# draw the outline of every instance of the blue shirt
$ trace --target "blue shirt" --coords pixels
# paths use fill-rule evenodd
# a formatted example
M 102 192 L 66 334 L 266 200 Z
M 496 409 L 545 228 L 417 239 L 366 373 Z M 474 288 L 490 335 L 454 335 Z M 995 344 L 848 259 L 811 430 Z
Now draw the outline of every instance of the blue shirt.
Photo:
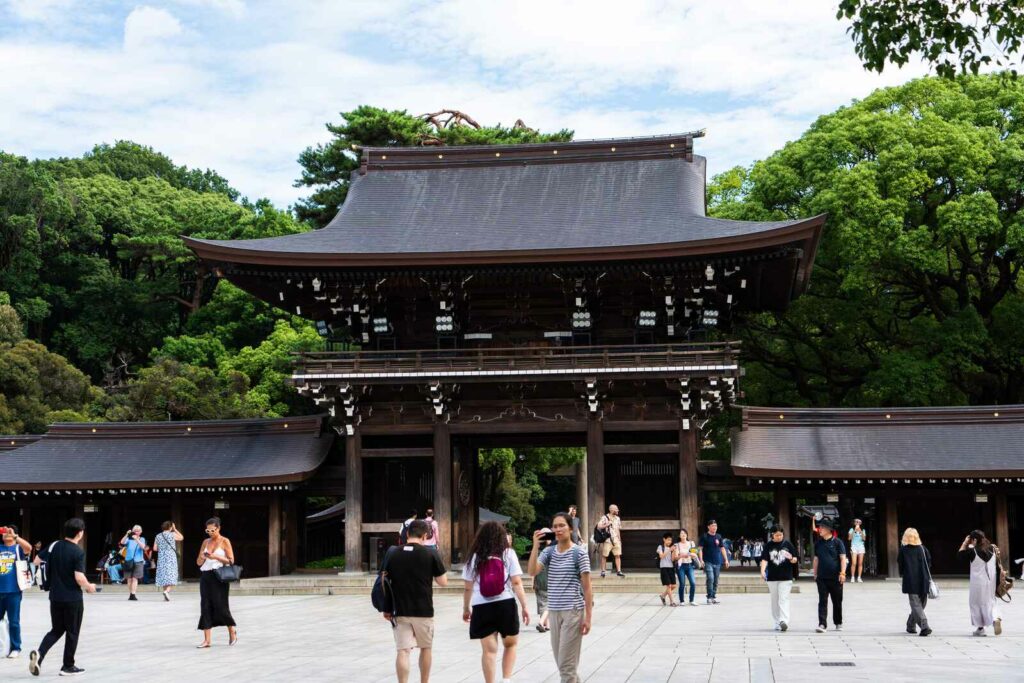
M 704 564 L 722 565 L 724 561 L 722 554 L 723 542 L 723 537 L 719 534 L 710 535 L 706 533 L 700 537 L 698 544 L 702 551 Z
M 841 565 L 840 557 L 846 555 L 846 549 L 844 544 L 836 535 L 827 541 L 819 537 L 815 542 L 814 553 L 818 560 L 818 565 L 816 578 L 820 580 L 838 580 Z
M 15 569 L 15 563 L 19 556 L 19 552 L 16 545 L 7 546 L 5 545 L 0 545 L 0 593 L 11 593 L 20 592 Z
M 133 539 L 129 539 L 126 545 L 126 552 L 125 559 L 141 563 L 144 561 L 144 548 L 146 544 L 146 539 L 141 536 L 138 542 Z

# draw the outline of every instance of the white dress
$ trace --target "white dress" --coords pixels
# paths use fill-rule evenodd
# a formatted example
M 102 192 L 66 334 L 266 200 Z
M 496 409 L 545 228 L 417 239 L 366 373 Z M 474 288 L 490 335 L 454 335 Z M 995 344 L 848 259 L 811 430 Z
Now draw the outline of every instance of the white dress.
M 970 565 L 969 598 L 969 605 L 972 625 L 976 628 L 991 626 L 998 617 L 996 606 L 995 592 L 997 571 L 996 557 L 994 553 L 986 563 L 975 553 Z

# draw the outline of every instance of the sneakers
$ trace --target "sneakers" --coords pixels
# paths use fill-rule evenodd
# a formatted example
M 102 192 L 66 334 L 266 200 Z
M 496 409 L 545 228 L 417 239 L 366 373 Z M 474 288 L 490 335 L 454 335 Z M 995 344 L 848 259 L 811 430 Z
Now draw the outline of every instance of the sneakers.
M 819 624 L 816 629 L 817 634 L 818 633 L 822 633 L 826 632 L 827 628 L 828 627 L 824 624 Z
M 168 592 L 166 591 L 165 590 L 162 594 L 164 599 L 166 602 L 170 602 L 170 596 Z
M 668 603 L 666 603 L 666 597 L 663 595 L 658 596 L 660 597 L 662 605 L 664 606 Z
M 922 629 L 919 635 L 922 637 L 926 637 L 930 635 L 932 633 L 932 629 L 928 628 L 924 628 L 926 629 Z
M 12 650 L 7 654 L 6 658 L 10 659 L 14 659 L 19 657 L 20 655 L 20 650 Z
M 916 626 L 908 625 L 905 631 L 909 634 L 916 634 L 917 632 Z
M 785 633 L 788 629 L 788 625 L 785 621 L 779 623 L 779 630 Z
M 136 594 L 133 593 L 129 595 L 128 600 L 131 601 L 136 601 L 138 600 Z
M 857 577 L 856 583 L 863 583 L 863 581 L 862 577 Z
M 1000 635 L 1002 632 L 1001 619 L 996 619 L 993 624 L 994 632 L 996 636 Z
M 625 574 L 621 571 L 617 571 L 616 574 L 618 577 L 623 578 L 625 577 Z
M 60 676 L 75 676 L 84 673 L 84 669 L 74 666 L 72 667 L 66 667 L 61 669 L 59 673 Z
M 710 604 L 719 604 L 719 601 L 716 599 L 718 598 L 711 598 L 710 600 Z
M 31 674 L 35 676 L 39 676 L 40 671 L 39 664 L 39 656 L 37 651 L 33 650 L 30 654 L 29 670 Z
M 602 570 L 600 573 L 600 577 L 603 578 L 605 578 L 606 574 L 606 572 Z
M 834 630 L 838 631 L 842 631 L 843 629 L 843 625 L 841 624 L 837 624 L 834 626 Z
M 984 628 L 983 627 L 979 627 L 973 632 L 973 636 L 980 637 L 986 637 L 987 635 Z

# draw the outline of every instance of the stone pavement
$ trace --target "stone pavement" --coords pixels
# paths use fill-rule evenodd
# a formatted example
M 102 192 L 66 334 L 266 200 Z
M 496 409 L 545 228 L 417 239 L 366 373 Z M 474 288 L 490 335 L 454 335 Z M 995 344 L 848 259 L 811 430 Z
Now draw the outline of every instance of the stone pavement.
M 581 670 L 584 680 L 603 683 L 632 682 L 722 681 L 732 683 L 771 681 L 941 681 L 980 678 L 987 681 L 1024 681 L 1024 609 L 1012 604 L 1003 606 L 1005 628 L 1002 637 L 972 638 L 968 615 L 966 583 L 959 582 L 927 607 L 934 635 L 926 639 L 904 633 L 907 610 L 897 582 L 854 584 L 846 588 L 846 630 L 814 634 L 816 597 L 808 580 L 803 593 L 793 596 L 793 619 L 789 633 L 775 633 L 770 629 L 767 595 L 729 595 L 717 606 L 666 608 L 651 594 L 599 594 L 593 633 L 585 639 Z M 86 680 L 205 681 L 328 681 L 356 683 L 393 680 L 393 645 L 389 627 L 362 596 L 237 596 L 231 603 L 239 628 L 240 644 L 228 648 L 226 629 L 217 629 L 213 649 L 197 650 L 198 595 L 184 593 L 168 605 L 148 589 L 136 604 L 113 592 L 88 597 L 78 660 Z M 468 641 L 467 628 L 461 621 L 461 597 L 447 595 L 436 598 L 437 618 L 432 682 L 481 682 L 478 644 Z M 27 655 L 49 626 L 45 594 L 33 593 L 23 602 L 24 658 L 0 661 L 0 681 L 38 680 L 27 673 Z M 522 633 L 515 679 L 518 683 L 557 681 L 547 637 L 530 628 Z M 59 670 L 62 642 L 51 652 L 40 678 L 54 678 Z M 414 664 L 412 681 L 419 681 Z

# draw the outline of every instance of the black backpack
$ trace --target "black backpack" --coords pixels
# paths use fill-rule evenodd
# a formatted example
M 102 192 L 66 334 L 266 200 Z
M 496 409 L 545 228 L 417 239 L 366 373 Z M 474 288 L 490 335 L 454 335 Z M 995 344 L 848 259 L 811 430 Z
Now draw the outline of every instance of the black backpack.
M 39 586 L 42 591 L 49 591 L 51 586 L 50 576 L 48 570 L 48 561 L 55 547 L 60 541 L 54 541 L 45 551 L 45 560 L 41 552 L 39 556 L 40 560 L 39 571 Z
M 392 547 L 386 552 L 376 579 L 371 591 L 371 602 L 373 606 L 378 612 L 391 614 L 395 617 L 395 605 L 393 588 L 387 570 L 389 560 L 396 547 Z
M 596 544 L 600 544 L 608 541 L 611 537 L 611 533 L 610 531 L 611 525 L 602 529 L 599 524 L 594 528 L 593 537 Z
M 408 529 L 411 522 L 403 522 L 403 524 L 399 536 L 399 545 L 405 545 L 408 540 Z

